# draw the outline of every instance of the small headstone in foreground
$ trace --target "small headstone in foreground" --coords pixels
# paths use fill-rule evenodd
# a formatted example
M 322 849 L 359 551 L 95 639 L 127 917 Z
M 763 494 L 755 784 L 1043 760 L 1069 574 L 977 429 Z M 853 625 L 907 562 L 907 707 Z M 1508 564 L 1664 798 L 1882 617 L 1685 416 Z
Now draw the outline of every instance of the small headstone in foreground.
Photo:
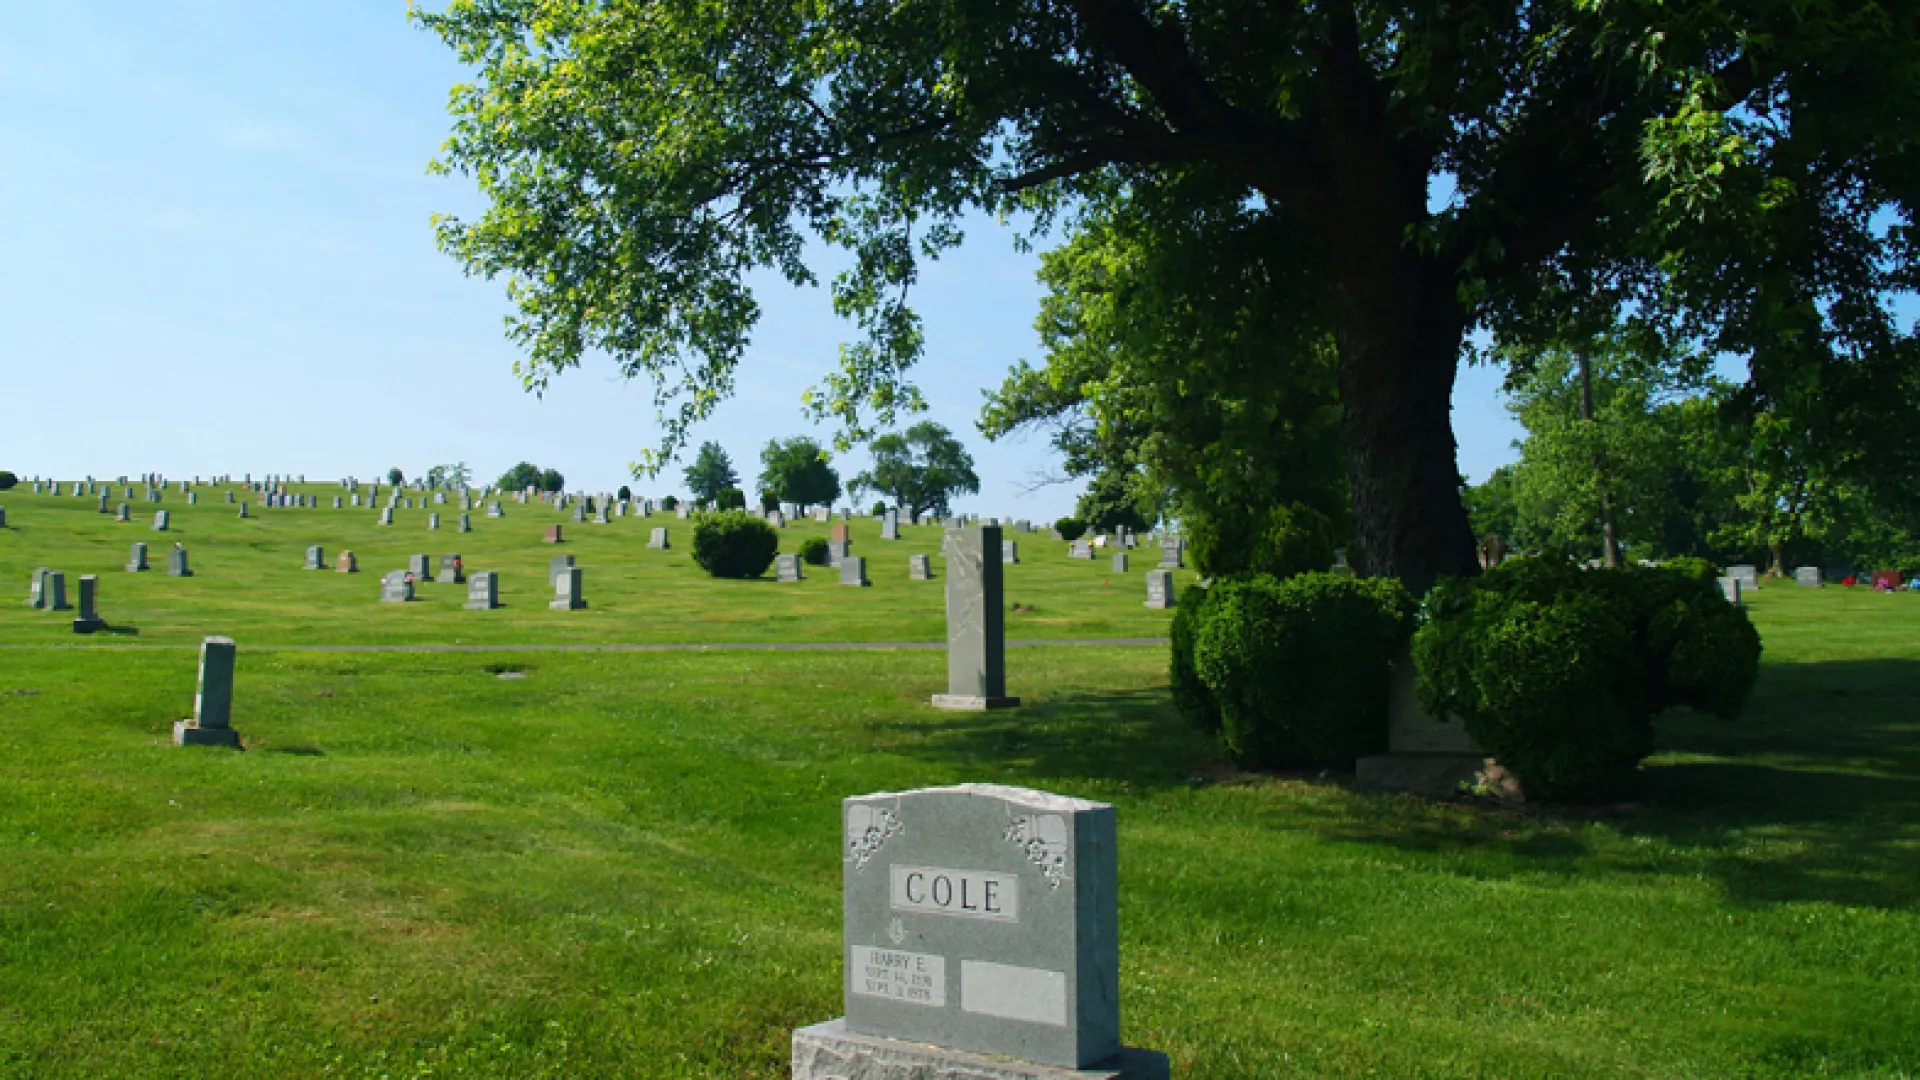
M 443 583 L 461 584 L 466 582 L 463 563 L 460 554 L 441 554 L 439 570 L 434 580 Z
M 558 544 L 563 542 L 562 526 L 557 524 L 553 524 L 546 526 L 543 542 L 551 544 Z
M 649 549 L 665 550 L 669 549 L 669 536 L 667 527 L 655 527 L 650 532 L 650 537 L 647 545 Z
M 381 603 L 405 603 L 414 600 L 414 584 L 406 572 L 395 570 L 385 575 L 382 580 Z
M 998 527 L 948 529 L 943 544 L 946 557 L 946 605 L 948 672 L 947 692 L 932 697 L 934 707 L 961 711 L 1017 707 L 1020 699 L 1006 695 L 1003 566 L 998 556 L 1002 536 Z
M 231 638 L 213 636 L 204 639 L 200 655 L 198 682 L 193 719 L 176 721 L 173 727 L 173 741 L 176 746 L 197 745 L 239 747 L 239 736 L 230 726 L 236 651 L 236 644 Z
M 108 625 L 97 613 L 97 588 L 98 580 L 96 575 L 82 575 L 78 580 L 78 590 L 79 612 L 73 623 L 73 632 L 87 634 L 104 628 Z
M 462 606 L 468 610 L 490 610 L 498 608 L 498 576 L 496 572 L 485 571 L 477 572 L 468 580 L 469 591 L 468 601 Z
M 850 542 L 843 539 L 831 539 L 827 541 L 828 563 L 830 567 L 837 568 L 841 566 L 848 555 Z
M 152 531 L 168 531 L 170 524 L 170 512 L 165 510 L 156 512 L 153 526 Z
M 850 798 L 843 802 L 843 1018 L 797 1030 L 792 1043 L 793 1079 L 959 1080 L 1167 1080 L 1170 1065 L 1165 1055 L 1121 1045 L 1117 834 L 1113 806 L 1026 789 L 992 785 L 961 785 Z
M 576 566 L 571 566 L 555 580 L 555 599 L 548 604 L 551 610 L 579 610 L 587 607 L 583 592 L 583 570 Z
M 187 501 L 189 505 L 197 505 L 197 491 L 189 491 L 187 494 Z
M 866 561 L 864 557 L 845 556 L 839 564 L 840 574 L 839 583 L 846 586 L 867 587 L 871 585 L 866 574 Z
M 393 523 L 393 507 L 386 507 L 381 509 L 377 524 L 381 526 L 391 526 Z
M 46 608 L 47 584 L 51 571 L 43 567 L 38 567 L 32 573 L 30 580 L 30 596 L 28 602 L 30 608 L 37 610 L 42 610 Z
M 899 518 L 897 509 L 890 508 L 885 512 L 882 522 L 881 540 L 899 540 Z
M 303 566 L 303 570 L 321 571 L 325 569 L 324 551 L 322 546 L 316 545 L 308 548 L 306 554 L 306 561 Z
M 924 553 L 916 553 L 909 556 L 909 575 L 911 581 L 926 581 L 932 579 L 930 556 Z
M 169 553 L 169 559 L 168 576 L 177 577 L 189 577 L 193 576 L 190 568 L 187 549 L 177 543 Z
M 1174 569 L 1183 568 L 1184 541 L 1181 537 L 1171 536 L 1161 541 L 1162 556 L 1160 567 L 1164 569 Z
M 149 570 L 147 544 L 143 542 L 136 542 L 131 545 L 129 561 L 125 568 L 129 572 L 145 572 Z
M 1172 571 L 1161 569 L 1149 570 L 1146 576 L 1147 596 L 1145 606 L 1151 609 L 1168 609 L 1177 606 L 1177 595 L 1174 588 Z
M 339 509 L 343 508 L 343 499 L 339 496 L 334 496 L 332 499 L 332 508 Z
M 797 582 L 803 580 L 802 561 L 799 555 L 788 553 L 776 554 L 776 582 L 781 583 Z

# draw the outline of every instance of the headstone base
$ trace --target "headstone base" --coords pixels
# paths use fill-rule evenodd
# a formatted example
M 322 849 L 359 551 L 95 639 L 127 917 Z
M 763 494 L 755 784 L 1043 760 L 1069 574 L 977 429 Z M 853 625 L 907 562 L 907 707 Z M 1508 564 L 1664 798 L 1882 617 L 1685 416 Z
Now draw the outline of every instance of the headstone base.
M 1457 794 L 1462 783 L 1473 785 L 1486 762 L 1484 755 L 1400 752 L 1361 757 L 1356 764 L 1355 787 L 1363 789 L 1411 792 L 1426 797 L 1442 797 Z
M 238 732 L 231 728 L 202 728 L 193 720 L 176 721 L 173 727 L 173 744 L 179 746 L 200 745 L 239 748 L 240 744 Z
M 108 623 L 103 619 L 96 617 L 91 619 L 81 618 L 73 619 L 73 629 L 75 633 L 88 634 L 107 628 Z
M 1163 1053 L 1128 1048 L 1099 1065 L 1083 1069 L 1047 1065 L 850 1032 L 841 1018 L 794 1031 L 792 1042 L 792 1080 L 1169 1080 L 1169 1058 Z
M 931 698 L 934 708 L 956 711 L 983 711 L 1019 707 L 1020 697 L 989 697 L 962 695 L 936 694 Z

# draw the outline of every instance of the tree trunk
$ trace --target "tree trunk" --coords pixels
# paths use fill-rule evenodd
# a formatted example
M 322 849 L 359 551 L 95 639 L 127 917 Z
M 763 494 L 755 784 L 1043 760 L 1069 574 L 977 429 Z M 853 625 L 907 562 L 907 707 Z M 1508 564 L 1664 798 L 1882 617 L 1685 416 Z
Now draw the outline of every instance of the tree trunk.
M 1620 567 L 1619 548 L 1605 466 L 1597 451 L 1590 455 L 1590 466 L 1593 470 L 1599 499 L 1599 509 L 1602 532 L 1604 565 L 1615 570 Z M 1590 357 L 1586 345 L 1583 341 L 1576 350 L 1581 388 L 1580 406 L 1582 422 L 1590 425 L 1593 421 L 1593 401 Z
M 1393 236 L 1391 255 L 1370 261 L 1349 246 L 1340 260 L 1335 325 L 1352 507 L 1356 523 L 1357 569 L 1365 575 L 1397 577 L 1417 596 L 1428 590 L 1440 575 L 1471 575 L 1479 572 L 1471 529 L 1461 497 L 1456 444 L 1451 425 L 1451 397 L 1465 330 L 1452 278 L 1399 249 L 1399 236 Z

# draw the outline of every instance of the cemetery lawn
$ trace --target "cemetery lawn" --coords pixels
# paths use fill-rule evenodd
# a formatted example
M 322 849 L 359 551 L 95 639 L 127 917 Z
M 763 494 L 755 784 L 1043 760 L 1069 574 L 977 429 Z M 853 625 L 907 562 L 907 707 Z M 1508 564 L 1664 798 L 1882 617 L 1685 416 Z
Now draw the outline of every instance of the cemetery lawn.
M 0 644 L 192 644 L 216 632 L 246 645 L 944 642 L 942 527 L 902 524 L 900 541 L 880 541 L 880 523 L 861 514 L 849 523 L 853 554 L 866 557 L 871 588 L 842 587 L 835 569 L 807 566 L 805 581 L 719 580 L 706 575 L 691 559 L 692 524 L 669 513 L 613 519 L 609 525 L 572 524 L 571 511 L 504 500 L 505 518 L 488 519 L 480 507 L 469 513 L 473 532 L 458 534 L 459 500 L 425 509 L 396 509 L 393 526 L 378 526 L 376 509 L 330 506 L 343 488 L 315 483 L 291 489 L 320 499 L 321 507 L 261 509 L 256 494 L 236 487 L 236 498 L 250 501 L 250 518 L 241 521 L 223 486 L 202 486 L 195 506 L 174 488 L 157 505 L 113 493 L 110 503 L 128 502 L 131 522 L 98 513 L 96 496 L 33 495 L 28 485 L 0 493 L 10 527 L 0 530 L 0 582 L 10 583 L 21 603 L 0 605 Z M 1066 558 L 1066 545 L 1038 533 L 1016 534 L 1022 562 L 1004 567 L 1010 639 L 1164 637 L 1172 613 L 1145 608 L 1145 572 L 1159 562 L 1158 550 L 1136 549 L 1127 574 L 1114 574 L 1105 551 L 1091 562 Z M 467 572 L 499 572 L 501 609 L 465 612 L 466 586 L 449 583 L 420 584 L 410 604 L 380 604 L 380 576 L 407 568 L 410 555 L 460 554 Z M 99 609 L 111 630 L 83 639 L 70 630 L 73 616 L 34 611 L 25 604 L 34 567 L 65 572 L 70 602 L 82 573 L 99 576 Z M 583 568 L 585 611 L 550 611 L 549 559 L 564 553 Z M 780 531 L 780 551 L 793 552 L 808 537 L 827 537 L 830 526 L 806 518 Z M 175 542 L 187 547 L 192 578 L 168 577 L 166 559 Z M 935 581 L 908 581 L 908 555 L 930 554 Z M 134 542 L 147 543 L 149 572 L 125 571 Z M 331 569 L 343 549 L 357 554 L 360 573 L 343 575 Z M 323 547 L 327 571 L 302 570 L 308 546 Z M 649 531 L 669 528 L 669 550 L 648 550 Z M 549 524 L 563 525 L 564 544 L 541 542 Z M 172 515 L 168 532 L 152 531 L 156 510 Z M 432 512 L 440 513 L 440 529 L 426 528 Z M 1195 575 L 1181 570 L 1175 584 L 1185 586 Z
M 234 718 L 247 752 L 171 748 L 167 727 L 191 708 L 195 671 L 189 650 L 0 649 L 0 1076 L 498 1076 L 785 1077 L 790 1029 L 840 1015 L 839 800 L 845 795 L 973 780 L 1027 785 L 1117 803 L 1120 836 L 1124 1025 L 1128 1042 L 1170 1052 L 1177 1077 L 1914 1077 L 1920 1062 L 1920 598 L 1767 587 L 1752 603 L 1768 652 L 1755 702 L 1738 723 L 1670 716 L 1631 805 L 1512 810 L 1350 792 L 1340 778 L 1236 774 L 1168 706 L 1163 648 L 1039 647 L 1009 653 L 1009 685 L 1028 702 L 1018 711 L 957 716 L 927 708 L 944 670 L 939 652 L 350 654 L 241 649 Z M 297 602 L 276 585 L 256 599 L 269 608 Z

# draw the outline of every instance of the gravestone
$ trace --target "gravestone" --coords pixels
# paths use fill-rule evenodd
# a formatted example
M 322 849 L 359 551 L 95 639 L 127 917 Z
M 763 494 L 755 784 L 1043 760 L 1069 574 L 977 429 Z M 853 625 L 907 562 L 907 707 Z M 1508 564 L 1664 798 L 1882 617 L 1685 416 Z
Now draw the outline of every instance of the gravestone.
M 414 554 L 409 557 L 408 572 L 412 574 L 415 580 L 421 582 L 429 582 L 433 580 L 431 569 L 432 563 L 432 556 L 424 554 Z
M 391 526 L 393 523 L 393 507 L 386 507 L 381 509 L 377 524 L 381 526 Z
M 170 524 L 170 512 L 165 510 L 156 512 L 153 526 L 152 531 L 168 531 Z
M 803 575 L 800 557 L 796 554 L 777 554 L 776 559 L 776 581 L 780 583 L 795 582 L 803 580 Z
M 834 524 L 830 529 L 830 540 L 846 544 L 850 539 L 849 526 L 845 522 Z
M 177 543 L 169 553 L 169 561 L 168 576 L 179 577 L 193 577 L 190 567 L 187 549 Z
M 349 550 L 341 552 L 336 561 L 336 573 L 358 573 L 357 558 L 355 553 Z
M 899 540 L 899 525 L 898 510 L 890 509 L 885 512 L 882 522 L 881 540 Z
M 249 516 L 249 508 L 247 502 L 241 502 L 238 506 L 238 518 L 246 520 Z M 386 521 L 381 524 L 390 524 L 390 521 Z
M 571 519 L 574 524 L 584 523 L 585 519 L 585 515 L 584 506 L 577 504 L 573 508 Z
M 1121 1045 L 1116 813 L 1110 805 L 1000 785 L 961 785 L 850 798 L 843 802 L 843 1017 L 793 1033 L 793 1080 L 1167 1080 L 1170 1065 L 1165 1055 Z
M 1736 606 L 1740 606 L 1742 602 L 1741 597 L 1742 586 L 1739 578 L 1728 576 L 1716 578 L 1725 599 Z
M 471 532 L 470 514 L 464 512 L 459 515 L 456 532 L 465 533 Z
M 1183 568 L 1184 540 L 1178 536 L 1170 536 L 1162 541 L 1161 547 L 1162 553 L 1160 568 L 1167 569 L 1174 569 Z
M 50 611 L 60 611 L 71 610 L 66 597 L 66 581 L 64 572 L 49 570 L 45 572 L 41 607 Z
M 1354 576 L 1354 569 L 1348 564 L 1347 549 L 1339 548 L 1334 551 L 1334 562 L 1329 571 L 1334 574 L 1344 576 Z
M 499 518 L 504 516 L 504 511 L 499 501 L 494 501 L 489 503 L 486 516 L 490 518 Z
M 122 502 L 117 505 L 115 513 L 115 521 L 121 523 L 125 523 L 130 521 L 130 506 L 126 503 Z
M 549 578 L 550 587 L 569 569 L 575 566 L 575 557 L 571 555 L 556 555 L 550 559 Z
M 1094 554 L 1090 540 L 1084 537 L 1071 542 L 1069 554 L 1071 558 L 1092 561 Z
M 350 501 L 350 505 L 354 507 L 358 507 L 362 506 L 361 497 L 357 494 L 351 496 Z
M 1439 719 L 1420 709 L 1415 690 L 1416 674 L 1409 650 L 1403 647 L 1390 665 L 1388 673 L 1388 753 L 1360 758 L 1356 763 L 1355 785 L 1362 788 L 1409 791 L 1432 797 L 1442 797 L 1456 793 L 1462 783 L 1473 783 L 1486 764 L 1486 754 L 1471 738 L 1458 718 Z M 1356 672 L 1354 678 L 1366 677 L 1364 673 Z
M 498 576 L 495 571 L 477 572 L 468 579 L 469 590 L 468 601 L 462 606 L 468 610 L 490 610 L 498 608 Z
M 107 624 L 97 613 L 97 586 L 98 580 L 96 575 L 82 575 L 78 580 L 78 592 L 79 612 L 73 623 L 73 630 L 77 633 L 88 634 L 105 628 Z
M 239 737 L 230 724 L 237 645 L 231 638 L 211 636 L 204 639 L 199 660 L 199 671 L 193 718 L 173 724 L 173 742 L 176 746 L 207 745 L 239 748 Z
M 230 490 L 226 492 L 226 502 L 229 504 L 233 504 L 236 500 L 236 494 Z
M 414 600 L 414 581 L 410 579 L 407 571 L 396 570 L 387 573 L 382 579 L 381 603 L 405 603 Z
M 1796 568 L 1794 574 L 1796 585 L 1803 588 L 1821 588 L 1823 583 L 1820 568 L 1812 566 L 1802 566 Z
M 1759 589 L 1758 568 L 1748 563 L 1726 567 L 1726 575 L 1741 580 L 1742 588 L 1750 591 Z
M 667 527 L 656 527 L 651 530 L 648 545 L 648 549 L 665 550 L 669 549 L 669 536 Z
M 143 542 L 136 542 L 131 545 L 129 561 L 125 568 L 129 572 L 145 572 L 149 570 L 147 544 Z
M 834 568 L 840 567 L 848 555 L 850 543 L 843 539 L 832 539 L 827 541 L 828 565 Z
M 920 581 L 932 580 L 930 556 L 924 553 L 916 553 L 909 556 L 909 580 Z
M 323 546 L 315 545 L 306 549 L 306 561 L 303 566 L 303 570 L 321 571 L 325 569 L 325 563 Z
M 543 542 L 551 544 L 558 544 L 563 542 L 562 526 L 557 524 L 546 525 Z
M 343 508 L 343 499 L 339 496 L 334 496 L 332 499 L 332 508 L 339 509 Z
M 6 509 L 4 506 L 0 506 L 0 529 L 7 528 Z
M 1006 564 L 1019 564 L 1017 541 L 1009 540 L 1004 540 L 1001 545 L 1002 551 L 1002 562 Z
M 460 554 L 441 554 L 439 562 L 439 570 L 434 580 L 443 583 L 461 584 L 466 582 L 463 563 Z
M 1162 569 L 1153 569 L 1146 574 L 1147 597 L 1144 605 L 1151 609 L 1169 609 L 1177 606 L 1177 597 L 1171 571 Z M 1125 558 L 1124 554 L 1115 557 Z
M 675 509 L 676 518 L 682 520 L 686 520 L 690 518 L 690 511 L 686 506 L 682 505 Z
M 430 531 L 437 531 L 440 524 L 440 516 L 437 512 L 433 512 L 428 515 L 428 527 Z
M 569 566 L 555 581 L 555 599 L 548 604 L 551 610 L 579 610 L 587 607 L 583 592 L 583 570 L 576 566 Z
M 819 523 L 826 523 L 830 521 L 831 517 L 831 510 L 827 507 L 820 507 L 815 509 L 812 516 L 815 521 Z
M 98 512 L 102 514 L 106 514 L 111 512 L 110 501 L 110 497 L 107 492 L 102 492 L 98 498 Z
M 867 587 L 871 585 L 866 573 L 866 561 L 864 557 L 846 556 L 841 561 L 839 565 L 840 574 L 839 583 L 846 586 Z
M 28 603 L 31 609 L 41 610 L 45 608 L 47 581 L 51 571 L 43 567 L 34 569 L 30 578 L 30 597 Z
M 768 514 L 767 519 L 775 528 L 784 528 L 786 524 L 786 515 L 781 511 L 776 509 Z
M 1016 707 L 1020 700 L 1006 694 L 1003 577 L 1003 564 L 997 556 L 1001 540 L 999 527 L 987 526 L 947 530 L 943 545 L 947 560 L 946 605 L 948 669 L 947 693 L 933 696 L 932 705 L 942 709 L 975 710 Z
M 1113 554 L 1111 568 L 1113 573 L 1120 574 L 1124 574 L 1128 572 L 1128 563 L 1129 557 L 1127 553 L 1123 551 Z
M 433 496 L 433 503 L 436 505 L 445 505 L 447 500 L 443 491 L 436 491 Z

